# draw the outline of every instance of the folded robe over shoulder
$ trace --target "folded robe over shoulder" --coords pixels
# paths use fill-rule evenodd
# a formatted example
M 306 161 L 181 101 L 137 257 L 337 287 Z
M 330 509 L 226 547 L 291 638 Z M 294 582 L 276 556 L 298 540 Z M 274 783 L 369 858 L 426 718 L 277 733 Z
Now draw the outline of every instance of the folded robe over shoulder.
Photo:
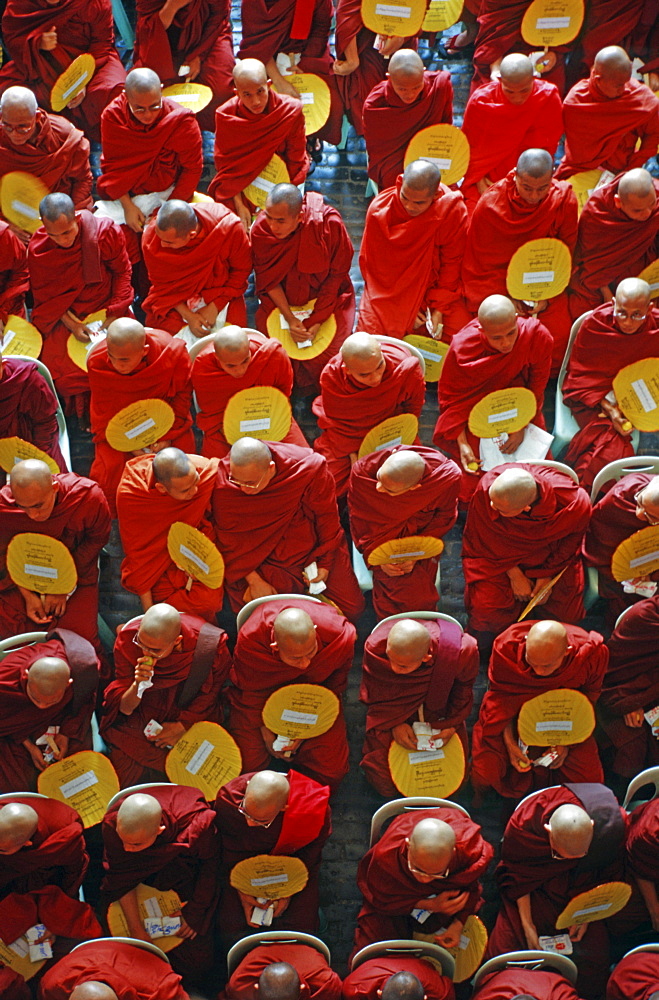
M 483 979 L 474 995 L 474 1000 L 511 1000 L 520 995 L 534 996 L 537 992 L 545 1000 L 580 1000 L 573 985 L 558 972 L 540 969 L 535 970 L 511 967 L 495 972 Z
M 657 883 L 658 875 L 656 861 L 659 844 L 659 800 L 654 799 L 634 809 L 630 817 L 628 833 L 626 843 L 626 855 L 635 878 Z
M 398 973 L 409 973 L 416 977 L 422 985 L 427 1000 L 453 1000 L 455 994 L 452 981 L 442 974 L 429 962 L 422 958 L 392 954 L 383 954 L 382 956 L 365 961 L 346 978 L 343 985 L 343 1000 L 378 1000 L 382 990 L 390 977 Z
M 273 941 L 257 946 L 249 951 L 232 974 L 225 990 L 226 1000 L 252 1000 L 254 993 L 254 987 L 265 968 L 272 964 L 283 962 L 292 965 L 299 975 L 301 987 L 311 1000 L 341 1000 L 342 992 L 342 984 L 340 978 L 329 966 L 324 956 L 320 954 L 316 948 L 303 944 Z
M 85 875 L 89 861 L 84 838 L 82 822 L 77 812 L 68 805 L 52 799 L 26 798 L 17 793 L 8 801 L 29 805 L 37 813 L 38 821 L 37 829 L 30 839 L 31 843 L 16 853 L 0 858 L 0 894 L 3 898 L 11 892 L 22 894 L 49 885 L 57 884 L 67 895 L 76 896 Z M 3 806 L 9 803 L 3 800 Z
M 66 464 L 59 447 L 59 430 L 56 416 L 58 407 L 57 399 L 34 362 L 9 356 L 2 360 L 2 376 L 0 380 L 0 438 L 17 436 L 33 444 L 52 457 L 62 472 L 66 471 Z
M 607 1000 L 627 1000 L 638 997 L 649 998 L 656 989 L 657 980 L 659 976 L 659 954 L 655 951 L 639 951 L 625 957 L 617 964 L 608 981 L 607 988 Z
M 0 222 L 0 321 L 5 324 L 9 314 L 25 315 L 25 294 L 29 287 L 25 246 L 10 228 L 8 223 Z

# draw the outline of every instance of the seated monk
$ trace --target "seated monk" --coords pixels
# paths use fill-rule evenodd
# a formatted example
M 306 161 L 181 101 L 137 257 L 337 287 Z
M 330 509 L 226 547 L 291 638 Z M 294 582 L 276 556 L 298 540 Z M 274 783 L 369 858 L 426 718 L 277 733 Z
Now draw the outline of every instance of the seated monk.
M 608 980 L 606 987 L 606 994 L 607 1000 L 656 1000 L 657 987 L 657 978 L 659 974 L 659 954 L 654 950 L 647 949 L 628 954 L 616 965 Z
M 0 354 L 0 439 L 17 436 L 39 448 L 53 459 L 62 473 L 67 471 L 66 463 L 60 449 L 57 418 L 58 402 L 54 393 L 33 361 L 9 355 L 3 359 Z
M 511 54 L 530 53 L 534 46 L 522 39 L 522 20 L 533 0 L 506 0 L 505 4 L 497 0 L 481 0 L 477 4 L 478 28 L 473 59 L 474 63 L 474 76 L 471 89 L 487 84 L 498 76 L 504 60 Z M 548 60 L 538 62 L 539 69 L 534 68 L 535 73 L 547 77 L 564 93 L 565 85 L 565 75 L 564 60 L 567 46 L 552 46 L 552 52 Z M 596 4 L 599 0 L 590 0 Z
M 189 343 L 221 328 L 225 322 L 246 323 L 244 295 L 252 265 L 251 253 L 246 234 L 235 215 L 221 205 L 201 203 L 194 206 L 176 198 L 166 202 L 144 232 L 142 248 L 150 282 L 150 291 L 143 304 L 148 324 L 173 334 L 180 334 Z
M 202 582 L 194 579 L 172 562 L 167 545 L 168 530 L 176 522 L 182 522 L 200 531 L 214 541 L 214 531 L 210 518 L 211 496 L 217 473 L 217 460 L 186 454 L 178 448 L 167 447 L 153 455 L 138 455 L 127 462 L 117 490 L 117 517 L 125 556 L 122 565 L 122 587 L 138 595 L 144 612 L 155 604 L 164 602 L 183 612 L 194 614 L 214 624 L 216 614 L 222 608 L 223 588 L 210 589 Z
M 491 973 L 480 979 L 478 987 L 473 994 L 473 1000 L 502 1000 L 502 998 L 531 997 L 535 1000 L 579 1000 L 576 990 L 570 981 L 560 973 L 550 968 L 515 966 L 511 963 L 509 967 Z
M 504 833 L 497 879 L 502 902 L 494 929 L 490 935 L 485 959 L 522 948 L 539 949 L 539 936 L 556 934 L 555 920 L 573 897 L 598 885 L 623 878 L 623 847 L 625 838 L 626 814 L 611 791 L 602 784 L 580 783 L 552 787 L 525 798 L 514 811 Z M 576 988 L 579 996 L 592 1000 L 603 995 L 609 967 L 609 941 L 605 923 L 601 920 L 568 928 L 578 973 Z
M 439 740 L 446 742 L 457 732 L 468 757 L 466 721 L 473 704 L 473 687 L 479 664 L 477 645 L 473 637 L 464 634 L 454 622 L 414 620 L 413 611 L 408 619 L 381 622 L 365 641 L 360 700 L 367 705 L 366 734 L 361 765 L 369 780 L 381 795 L 396 796 L 398 791 L 392 780 L 388 764 L 388 753 L 393 741 L 411 751 L 417 750 L 417 737 L 413 729 L 413 722 L 424 721 L 431 725 Z
M 181 926 L 176 935 L 184 940 L 169 956 L 173 969 L 183 976 L 183 985 L 195 985 L 207 976 L 213 964 L 213 945 L 215 914 L 220 891 L 219 870 L 220 844 L 214 811 L 196 788 L 174 785 L 156 785 L 143 792 L 127 794 L 107 811 L 102 823 L 105 877 L 102 883 L 100 907 L 103 913 L 111 902 L 119 901 L 124 914 L 130 937 L 150 942 L 139 912 L 136 889 L 141 882 L 158 889 L 176 891 L 182 902 L 180 914 Z
M 59 394 L 63 396 L 68 409 L 76 412 L 83 423 L 87 422 L 89 383 L 87 374 L 69 358 L 66 345 L 70 336 L 84 343 L 90 342 L 91 332 L 85 324 L 85 317 L 97 311 L 106 309 L 105 325 L 118 317 L 130 314 L 133 295 L 130 264 L 123 235 L 117 224 L 86 211 L 76 212 L 73 201 L 66 193 L 45 196 L 39 207 L 42 225 L 31 238 L 28 248 L 28 264 L 34 305 L 30 319 L 45 338 L 41 357 L 52 375 Z
M 0 490 L 0 551 L 2 555 L 2 575 L 0 579 L 0 636 L 5 638 L 38 628 L 62 627 L 75 632 L 100 648 L 97 631 L 99 554 L 109 537 L 111 521 L 107 503 L 98 484 L 84 477 L 66 472 L 53 475 L 46 464 L 38 460 L 26 460 L 16 464 L 10 473 L 9 483 Z M 73 558 L 77 573 L 77 586 L 72 594 L 39 594 L 14 585 L 6 570 L 6 553 L 9 542 L 16 534 L 34 532 L 56 538 L 66 546 Z
M 466 918 L 480 908 L 482 901 L 480 880 L 485 873 L 493 856 L 493 848 L 481 835 L 481 828 L 460 810 L 443 807 L 417 810 L 395 817 L 384 833 L 359 862 L 357 883 L 364 900 L 359 914 L 355 938 L 355 951 L 373 942 L 397 938 L 412 938 L 414 933 L 433 934 L 435 943 L 454 948 L 459 941 Z
M 307 995 L 314 1000 L 340 1000 L 342 983 L 338 975 L 330 967 L 324 955 L 314 947 L 305 944 L 274 940 L 258 945 L 250 950 L 235 968 L 224 990 L 227 1000 L 251 1000 L 257 989 L 260 1000 L 302 1000 Z
M 56 629 L 44 640 L 10 652 L 0 664 L 0 793 L 36 790 L 37 777 L 51 763 L 92 747 L 91 717 L 94 707 L 99 676 L 99 662 L 91 644 L 67 629 Z M 69 894 L 75 895 L 72 882 Z
M 250 234 L 253 253 L 256 288 L 260 303 L 256 315 L 256 326 L 267 334 L 267 318 L 277 307 L 288 323 L 292 339 L 299 343 L 315 339 L 322 324 L 333 315 L 336 321 L 336 331 L 328 347 L 312 360 L 292 360 L 297 392 L 304 395 L 318 392 L 320 374 L 325 365 L 337 352 L 354 327 L 355 295 L 350 273 L 354 251 L 350 237 L 338 211 L 325 202 L 321 194 L 309 192 L 304 195 L 292 184 L 279 184 L 268 195 L 264 211 L 257 217 Z M 291 310 L 305 305 L 315 299 L 311 314 L 304 319 L 297 317 Z
M 231 709 L 230 730 L 241 750 L 243 771 L 261 770 L 268 767 L 271 757 L 284 760 L 294 759 L 296 769 L 335 790 L 348 770 L 348 747 L 345 720 L 341 709 L 332 727 L 321 735 L 296 741 L 283 752 L 272 748 L 277 735 L 264 725 L 261 712 L 270 695 L 281 687 L 295 683 L 317 684 L 332 691 L 340 698 L 345 689 L 354 651 L 355 628 L 331 606 L 287 598 L 268 602 L 256 607 L 239 632 L 230 675 L 232 686 L 229 690 Z
M 400 446 L 371 453 L 355 463 L 352 468 L 348 493 L 351 532 L 354 543 L 366 560 L 372 551 L 385 542 L 415 535 L 426 535 L 441 539 L 456 521 L 460 472 L 455 464 L 432 448 Z M 373 566 L 373 606 L 379 619 L 408 610 L 435 611 L 439 597 L 436 582 L 439 557 L 424 559 L 399 559 L 381 566 Z
M 467 503 L 479 483 L 480 441 L 468 428 L 469 414 L 476 404 L 491 392 L 516 386 L 529 389 L 536 396 L 537 408 L 532 423 L 544 429 L 545 423 L 542 408 L 551 365 L 552 337 L 537 317 L 518 317 L 513 301 L 501 295 L 489 295 L 480 305 L 477 318 L 466 325 L 452 341 L 444 362 L 438 385 L 439 414 L 432 441 L 459 464 L 463 472 L 459 498 L 462 504 Z M 522 443 L 526 432 L 525 428 L 510 434 L 500 449 L 504 454 L 512 454 Z
M 569 183 L 552 179 L 553 159 L 545 149 L 528 149 L 522 153 L 514 170 L 491 186 L 478 201 L 471 219 L 462 270 L 466 305 L 474 314 L 485 297 L 494 294 L 507 295 L 506 277 L 508 265 L 515 252 L 530 240 L 549 238 L 561 240 L 573 253 L 577 235 L 578 209 L 576 198 Z M 567 302 L 567 293 L 563 292 L 555 297 L 538 301 L 532 308 L 520 300 L 513 300 L 518 314 L 523 317 L 537 316 L 553 337 L 552 375 L 558 375 L 570 334 L 571 320 Z
M 248 233 L 255 205 L 241 192 L 258 176 L 276 153 L 286 164 L 290 183 L 298 186 L 306 179 L 310 161 L 306 149 L 305 124 L 300 99 L 273 91 L 265 66 L 257 59 L 238 60 L 233 72 L 236 95 L 216 110 L 214 159 L 216 171 L 207 192 L 236 214 Z
M 196 423 L 204 435 L 202 454 L 208 457 L 221 458 L 229 453 L 231 446 L 225 436 L 223 427 L 224 413 L 229 402 L 236 393 L 257 386 L 272 386 L 290 398 L 293 386 L 293 368 L 289 358 L 279 341 L 267 338 L 256 331 L 234 326 L 227 326 L 215 333 L 213 340 L 197 354 L 192 366 L 192 384 L 198 408 Z M 290 429 L 283 442 L 307 447 L 307 442 L 296 421 L 292 418 Z
M 290 770 L 287 775 L 269 770 L 262 770 L 251 773 L 244 773 L 223 785 L 214 803 L 222 846 L 222 898 L 219 910 L 219 921 L 224 941 L 235 941 L 262 925 L 252 917 L 253 908 L 258 905 L 256 892 L 252 897 L 230 886 L 229 875 L 234 866 L 244 859 L 266 854 L 296 857 L 303 862 L 309 873 L 308 883 L 301 891 L 277 900 L 274 905 L 272 930 L 293 929 L 316 933 L 318 929 L 319 888 L 318 881 L 323 846 L 331 831 L 331 812 L 329 804 L 329 788 L 295 770 Z
M 557 470 L 518 463 L 498 466 L 481 478 L 470 503 L 463 538 L 463 567 L 465 578 L 465 600 L 472 634 L 483 632 L 496 635 L 515 622 L 528 601 L 546 588 L 551 587 L 538 604 L 560 621 L 573 625 L 583 617 L 583 569 L 579 555 L 591 508 L 588 495 L 565 474 Z M 563 575 L 554 585 L 550 582 L 563 569 Z M 488 639 L 482 637 L 484 647 Z
M 578 474 L 583 487 L 590 491 L 596 474 L 609 463 L 633 455 L 634 451 L 631 441 L 632 428 L 618 407 L 613 388 L 613 381 L 621 369 L 642 359 L 659 356 L 659 311 L 652 306 L 650 285 L 637 278 L 627 278 L 620 283 L 611 302 L 599 306 L 583 322 L 572 347 L 563 388 L 563 398 L 579 424 L 580 429 L 569 444 L 565 460 Z
M 232 608 L 236 612 L 250 600 L 279 593 L 303 593 L 309 584 L 325 583 L 325 596 L 334 601 L 349 619 L 355 621 L 363 611 L 364 602 L 351 566 L 345 536 L 340 524 L 329 471 L 325 459 L 306 448 L 280 443 L 268 443 L 244 436 L 233 445 L 228 456 L 220 460 L 212 505 L 217 542 L 225 563 L 225 584 Z
M 363 110 L 364 135 L 368 159 L 368 174 L 380 190 L 394 186 L 399 174 L 403 173 L 405 152 L 411 139 L 424 128 L 442 123 L 453 124 L 453 90 L 450 73 L 446 71 L 425 71 L 423 61 L 413 49 L 400 49 L 390 58 L 387 78 L 374 86 L 364 103 Z
M 524 703 L 545 692 L 560 689 L 580 691 L 594 705 L 598 700 L 608 663 L 608 651 L 600 634 L 546 620 L 533 622 L 525 621 L 512 625 L 495 640 L 489 666 L 489 687 L 482 701 L 478 720 L 473 730 L 472 751 L 472 783 L 480 789 L 492 787 L 502 796 L 519 799 L 537 788 L 560 782 L 602 782 L 603 774 L 594 735 L 580 743 L 548 748 L 557 752 L 557 758 L 547 767 L 533 767 L 533 762 L 549 751 L 547 747 L 523 747 L 518 737 L 517 718 Z
M 564 179 L 580 172 L 596 169 L 609 171 L 614 174 L 641 167 L 656 154 L 659 147 L 659 99 L 644 83 L 632 78 L 632 62 L 625 50 L 616 45 L 609 45 L 597 53 L 588 79 L 578 81 L 567 94 L 564 104 L 565 153 L 557 172 L 559 178 Z
M 527 56 L 515 53 L 505 56 L 501 62 L 499 78 L 484 83 L 473 92 L 467 103 L 462 128 L 470 143 L 470 162 L 461 189 L 468 208 L 472 210 L 479 198 L 494 183 L 505 178 L 509 171 L 514 168 L 521 153 L 530 148 L 542 148 L 554 156 L 563 131 L 561 98 L 557 87 L 548 81 L 534 77 L 533 64 Z
M 224 631 L 193 614 L 180 613 L 169 604 L 153 604 L 142 616 L 130 621 L 120 629 L 114 646 L 115 678 L 105 690 L 101 728 L 102 737 L 110 746 L 110 756 L 123 788 L 147 781 L 166 781 L 165 759 L 169 750 L 191 726 L 200 721 L 220 722 L 222 718 L 220 691 L 228 673 L 230 659 Z M 153 719 L 162 727 L 156 734 L 145 734 L 145 726 Z M 141 686 L 149 681 L 152 685 L 145 689 Z
M 12 230 L 8 223 L 0 221 L 0 338 L 9 315 L 25 316 L 25 294 L 28 290 L 29 286 L 26 251 L 25 245 Z
M 657 853 L 659 849 L 659 802 L 656 798 L 636 807 L 631 813 L 625 848 L 626 852 L 627 869 L 640 891 L 645 907 L 638 907 L 638 914 L 649 931 L 650 925 L 655 932 L 659 924 L 659 898 L 657 892 L 659 877 L 656 863 Z
M 94 346 L 88 356 L 88 370 L 91 393 L 90 413 L 95 452 L 90 474 L 104 490 L 112 515 L 116 517 L 116 493 L 127 459 L 144 454 L 145 448 L 130 452 L 118 451 L 107 442 L 106 433 L 108 423 L 124 407 L 144 399 L 162 399 L 172 408 L 176 419 L 164 437 L 148 446 L 148 451 L 156 453 L 172 446 L 191 453 L 196 448 L 192 431 L 190 365 L 188 353 L 184 343 L 170 337 L 162 330 L 147 330 L 137 320 L 126 318 L 110 323 L 106 338 Z
M 659 218 L 659 183 L 644 168 L 632 170 L 595 191 L 588 200 L 579 218 L 578 237 L 573 262 L 573 271 L 569 290 L 571 315 L 574 320 L 588 310 L 609 302 L 613 297 L 613 290 L 621 280 L 631 275 L 637 275 L 656 258 L 658 250 Z
M 122 91 L 126 74 L 114 43 L 113 11 L 110 0 L 93 0 L 91 5 L 85 0 L 65 4 L 55 3 L 40 4 L 37 0 L 9 0 L 2 16 L 2 31 L 3 43 L 11 58 L 0 70 L 0 88 L 11 84 L 28 85 L 44 108 L 50 108 L 52 88 L 62 74 L 81 53 L 91 53 L 95 62 L 93 75 L 81 92 L 63 109 L 64 115 L 96 142 L 100 139 L 100 116 L 107 104 Z
M 380 957 L 368 959 L 362 963 L 343 981 L 343 1000 L 355 1000 L 360 997 L 369 1000 L 450 1000 L 454 997 L 454 988 L 451 980 L 439 972 L 435 966 L 420 957 L 389 954 L 384 954 Z
M 321 375 L 321 395 L 315 399 L 312 407 L 322 432 L 314 443 L 314 449 L 326 457 L 329 470 L 335 481 L 337 497 L 346 494 L 352 464 L 356 462 L 360 445 L 368 432 L 384 419 L 404 413 L 411 413 L 419 418 L 425 396 L 425 382 L 418 359 L 410 353 L 405 345 L 381 344 L 375 337 L 361 331 L 348 337 L 337 354 L 325 367 Z
M 358 330 L 401 338 L 413 332 L 449 340 L 469 319 L 463 302 L 460 270 L 467 232 L 467 214 L 462 195 L 441 184 L 441 172 L 435 164 L 422 159 L 409 164 L 395 182 L 395 187 L 388 188 L 375 197 L 368 208 L 359 260 L 364 283 L 357 323 Z

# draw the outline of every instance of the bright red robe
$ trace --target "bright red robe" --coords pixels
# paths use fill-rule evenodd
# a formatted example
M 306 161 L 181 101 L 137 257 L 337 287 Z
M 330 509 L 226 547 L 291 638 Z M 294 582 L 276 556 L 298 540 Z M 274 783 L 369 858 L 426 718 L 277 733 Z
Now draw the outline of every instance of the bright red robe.
M 624 957 L 617 965 L 611 974 L 606 987 L 606 1000 L 648 1000 L 655 991 L 659 974 L 659 953 L 647 950 Z
M 47 971 L 39 983 L 39 1000 L 65 1000 L 76 987 L 93 980 L 105 984 L 127 1000 L 189 1000 L 188 995 L 181 986 L 181 977 L 171 969 L 169 962 L 165 962 L 157 955 L 125 942 L 107 940 L 95 941 L 93 946 L 76 951 L 64 957 Z
M 538 995 L 543 1000 L 580 1000 L 573 985 L 559 973 L 550 970 L 517 968 L 511 967 L 492 973 L 481 980 L 478 988 L 473 995 L 474 1000 L 512 1000 L 519 995 L 534 996 Z
M 5 966 L 0 968 L 0 990 L 4 1000 L 32 1000 L 32 993 L 27 983 L 20 973 L 14 972 Z
M 6 897 L 0 910 L 0 937 L 7 942 L 17 941 L 28 929 L 42 922 L 55 937 L 53 948 L 54 959 L 58 959 L 66 950 L 82 940 L 94 940 L 102 934 L 101 926 L 89 904 L 68 896 L 56 885 L 50 885 L 25 894 L 13 893 Z M 9 1000 L 3 991 L 3 1000 Z
M 3 359 L 0 383 L 0 438 L 17 436 L 35 445 L 53 458 L 62 472 L 68 470 L 59 445 L 59 430 L 56 416 L 58 404 L 55 395 L 32 361 L 7 356 Z
M 27 271 L 26 249 L 23 243 L 10 228 L 8 223 L 0 222 L 0 322 L 6 323 L 9 314 L 25 316 L 25 294 L 30 286 Z
M 255 947 L 244 957 L 229 979 L 224 991 L 227 1000 L 253 1000 L 255 985 L 264 969 L 271 964 L 281 962 L 291 964 L 296 970 L 299 976 L 301 985 L 310 1000 L 341 1000 L 342 983 L 338 975 L 329 966 L 324 956 L 314 948 L 304 944 L 273 941 Z
M 370 454 L 359 460 L 352 467 L 348 492 L 351 532 L 354 543 L 366 560 L 375 548 L 388 540 L 416 535 L 428 535 L 440 538 L 454 525 L 457 517 L 457 501 L 461 477 L 459 467 L 432 448 L 399 446 Z M 411 572 L 403 576 L 387 576 L 381 567 L 373 566 L 373 605 L 379 619 L 410 609 L 435 611 L 439 597 L 435 583 L 439 556 L 416 561 Z M 394 452 L 412 450 L 423 458 L 426 471 L 417 487 L 395 497 L 377 490 L 377 473 L 385 460 Z
M 30 838 L 30 845 L 24 845 L 18 852 L 0 858 L 0 895 L 4 898 L 10 893 L 26 894 L 49 885 L 57 885 L 69 896 L 76 897 L 89 863 L 89 856 L 86 848 L 82 822 L 77 812 L 67 804 L 51 799 L 26 798 L 17 793 L 10 801 L 30 806 L 38 814 L 38 824 L 35 832 Z M 8 803 L 3 799 L 3 807 Z
M 391 954 L 369 959 L 348 975 L 343 984 L 343 1000 L 379 1000 L 382 989 L 390 977 L 401 972 L 406 972 L 415 976 L 422 983 L 426 1000 L 453 1000 L 455 993 L 452 981 L 442 974 L 426 960 L 416 957 Z
M 230 677 L 233 686 L 228 690 L 231 707 L 230 730 L 240 748 L 244 771 L 260 770 L 269 766 L 270 757 L 261 734 L 263 708 L 269 696 L 283 686 L 296 683 L 318 684 L 331 690 L 340 698 L 346 686 L 353 655 L 356 632 L 354 626 L 330 606 L 308 602 L 282 599 L 266 603 L 256 608 L 239 632 Z M 321 783 L 336 788 L 348 770 L 348 746 L 344 716 L 341 709 L 335 722 L 324 734 L 304 740 L 293 758 L 294 766 Z M 280 612 L 289 607 L 300 608 L 310 615 L 316 627 L 318 650 L 308 668 L 302 672 L 282 662 L 277 651 L 272 649 L 274 620 Z
M 625 847 L 628 862 L 635 878 L 656 883 L 659 879 L 656 862 L 657 852 L 659 844 L 659 800 L 653 799 L 634 809 L 630 817 L 628 833 Z
M 175 421 L 161 440 L 168 440 L 172 446 L 189 453 L 195 450 L 191 413 L 192 389 L 190 377 L 191 372 L 188 351 L 184 342 L 170 337 L 161 330 L 146 330 L 147 353 L 135 370 L 126 375 L 117 372 L 109 360 L 106 340 L 100 341 L 88 354 L 88 371 L 91 394 L 90 414 L 95 453 L 90 473 L 102 487 L 114 517 L 116 512 L 116 492 L 127 460 L 132 453 L 118 451 L 108 444 L 105 436 L 108 423 L 119 411 L 132 403 L 151 398 L 164 400 L 174 410 Z

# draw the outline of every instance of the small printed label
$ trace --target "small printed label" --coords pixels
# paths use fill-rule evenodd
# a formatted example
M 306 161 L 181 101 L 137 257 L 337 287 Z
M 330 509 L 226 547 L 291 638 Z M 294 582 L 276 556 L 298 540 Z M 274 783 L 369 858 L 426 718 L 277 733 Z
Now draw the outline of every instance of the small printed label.
M 390 16 L 398 17 L 404 19 L 409 19 L 411 16 L 411 7 L 394 5 L 395 4 L 376 3 L 375 11 L 376 15 L 385 17 Z
M 16 199 L 11 201 L 11 206 L 14 211 L 22 214 L 34 220 L 38 219 L 38 210 L 26 204 L 21 201 Z
M 315 102 L 315 95 L 311 92 L 300 92 L 299 96 L 303 105 L 313 105 Z
M 247 420 L 241 420 L 239 426 L 241 432 L 255 431 L 260 430 L 269 430 L 271 426 L 271 419 L 267 417 L 266 418 Z
M 94 772 L 88 771 L 64 784 L 60 786 L 60 790 L 65 798 L 71 798 L 76 794 L 98 783 L 98 778 Z
M 571 20 L 570 16 L 560 16 L 556 17 L 541 17 L 536 20 L 536 30 L 561 29 L 566 29 L 570 27 Z
M 29 947 L 27 942 L 25 936 L 21 936 L 9 945 L 10 949 L 20 958 L 26 958 L 28 955 Z
M 152 918 L 162 918 L 162 911 L 159 903 L 157 897 L 150 897 L 143 901 L 144 909 L 147 915 Z
M 78 86 L 86 80 L 87 74 L 84 72 L 78 76 L 78 77 L 67 89 L 62 95 L 62 100 L 66 101 L 69 96 L 73 93 Z
M 281 714 L 281 721 L 298 723 L 308 725 L 315 725 L 318 720 L 318 715 L 311 713 L 305 713 L 287 709 L 284 709 Z
M 611 906 L 612 902 L 597 905 L 580 910 L 574 912 L 573 917 L 575 919 L 579 917 L 608 910 Z
M 571 720 L 550 720 L 539 722 L 535 726 L 536 732 L 561 731 L 570 732 L 573 728 L 573 724 Z
M 436 749 L 431 751 L 412 751 L 408 752 L 409 764 L 415 764 L 444 759 L 445 755 L 444 751 L 440 749 Z
M 38 576 L 54 580 L 58 578 L 58 568 L 33 564 L 24 564 L 24 572 L 29 575 Z
M 488 415 L 488 423 L 496 423 L 511 419 L 515 419 L 518 415 L 518 408 L 507 410 L 494 414 Z
M 655 282 L 653 283 L 649 283 L 650 290 L 653 292 L 659 289 L 659 282 Z
M 252 186 L 269 194 L 273 189 L 275 185 L 271 182 L 261 177 L 256 177 L 252 182 Z
M 289 881 L 289 877 L 287 873 L 281 873 L 268 876 L 265 876 L 254 879 L 250 879 L 250 884 L 255 887 L 259 887 L 283 883 L 287 883 Z
M 441 360 L 441 355 L 428 351 L 426 351 L 418 347 L 417 349 L 424 359 L 433 362 L 437 362 Z
M 202 95 L 190 93 L 184 93 L 186 94 L 175 95 L 171 95 L 172 99 L 176 101 L 177 103 L 181 103 L 186 105 L 194 103 L 199 103 Z
M 657 404 L 651 394 L 644 379 L 639 379 L 632 382 L 631 385 L 635 393 L 645 412 L 651 412 L 657 408 Z
M 402 442 L 402 437 L 396 437 L 377 446 L 375 450 L 376 451 L 384 450 L 401 444 Z
M 155 426 L 155 420 L 152 418 L 148 418 L 141 423 L 130 429 L 125 431 L 125 437 L 131 440 L 146 431 Z
M 12 330 L 6 332 L 2 341 L 2 349 L 5 351 L 16 335 L 16 331 Z
M 659 550 L 654 550 L 654 551 L 630 560 L 630 568 L 634 569 L 658 558 L 659 556 Z
M 459 950 L 466 950 L 471 943 L 471 939 L 466 935 L 462 934 L 460 938 L 459 945 Z
M 197 774 L 199 770 L 214 749 L 213 744 L 206 740 L 204 740 L 195 752 L 186 766 L 186 771 L 192 774 Z
M 535 272 L 524 272 L 522 278 L 523 284 L 548 283 L 553 282 L 555 271 L 537 271 Z
M 179 549 L 180 553 L 192 562 L 203 572 L 207 574 L 210 572 L 210 567 L 184 544 L 180 544 Z
M 394 554 L 391 557 L 392 560 L 399 560 L 425 556 L 424 550 L 419 550 L 417 551 L 411 551 Z
M 429 161 L 433 163 L 441 170 L 450 170 L 452 165 L 452 158 L 443 158 L 428 156 L 424 155 L 423 159 Z

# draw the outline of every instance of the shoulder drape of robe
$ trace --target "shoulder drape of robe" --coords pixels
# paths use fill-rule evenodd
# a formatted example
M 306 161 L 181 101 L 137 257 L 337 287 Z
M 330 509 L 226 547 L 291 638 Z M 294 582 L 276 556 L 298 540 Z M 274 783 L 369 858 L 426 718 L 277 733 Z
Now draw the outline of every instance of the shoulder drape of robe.
M 341 1000 L 342 992 L 341 980 L 335 972 L 331 970 L 324 957 L 316 949 L 303 944 L 272 941 L 257 946 L 249 951 L 232 974 L 224 992 L 227 1000 L 252 1000 L 254 993 L 254 985 L 265 968 L 274 963 L 283 962 L 293 965 L 299 976 L 302 987 L 310 1000 Z
M 439 973 L 437 969 L 424 959 L 412 956 L 406 957 L 393 954 L 387 954 L 380 957 L 369 959 L 364 962 L 347 977 L 343 985 L 343 1000 L 378 1000 L 382 989 L 389 978 L 400 972 L 407 972 L 415 976 L 421 983 L 427 1000 L 453 1000 L 455 995 L 452 981 Z
M 84 838 L 82 822 L 77 812 L 68 805 L 52 799 L 22 798 L 19 793 L 11 797 L 11 802 L 28 804 L 38 815 L 38 828 L 30 838 L 31 844 L 14 853 L 0 859 L 0 895 L 4 897 L 11 892 L 26 893 L 47 885 L 56 884 L 67 894 L 75 897 L 85 875 L 89 860 Z
M 584 543 L 584 555 L 588 563 L 595 566 L 599 572 L 611 579 L 611 559 L 616 549 L 621 542 L 635 532 L 647 526 L 647 522 L 643 521 L 636 517 L 636 503 L 633 497 L 648 485 L 653 476 L 646 473 L 631 473 L 619 480 L 594 506 Z
M 484 978 L 474 994 L 474 1000 L 514 1000 L 515 996 L 540 994 L 544 1000 L 579 1000 L 575 987 L 559 973 L 548 970 L 532 970 L 521 968 L 507 968 Z
M 0 321 L 5 324 L 9 314 L 25 315 L 25 294 L 29 287 L 25 246 L 5 222 L 0 222 Z
M 610 653 L 610 665 L 604 680 L 601 702 L 602 707 L 611 716 L 620 717 L 639 708 L 649 709 L 659 703 L 659 673 L 656 669 L 656 638 L 659 625 L 659 599 L 654 597 L 639 602 L 629 610 L 608 641 Z
M 0 438 L 17 436 L 32 443 L 52 457 L 62 472 L 68 471 L 59 444 L 59 431 L 56 414 L 58 406 L 57 398 L 33 362 L 9 356 L 2 361 L 3 374 L 0 383 Z

